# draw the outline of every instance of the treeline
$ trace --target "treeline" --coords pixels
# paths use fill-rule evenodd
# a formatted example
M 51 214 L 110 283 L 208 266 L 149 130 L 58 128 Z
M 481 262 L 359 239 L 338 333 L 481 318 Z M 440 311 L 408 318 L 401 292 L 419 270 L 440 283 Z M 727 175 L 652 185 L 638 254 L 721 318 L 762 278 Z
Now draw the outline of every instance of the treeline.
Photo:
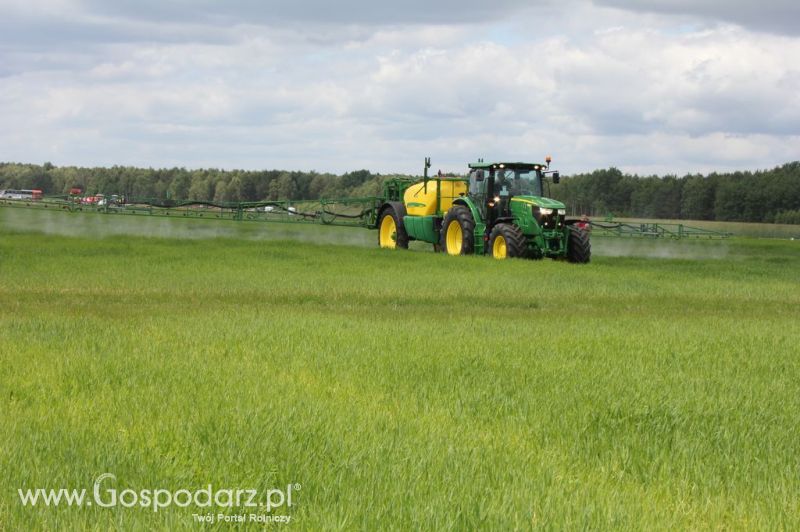
M 274 170 L 254 171 L 209 169 L 189 170 L 185 168 L 158 169 L 115 166 L 110 168 L 57 167 L 49 163 L 43 165 L 8 163 L 0 163 L 0 189 L 41 189 L 45 195 L 67 195 L 72 188 L 80 188 L 84 194 L 119 194 L 131 198 L 147 198 L 185 200 L 209 200 L 218 202 L 332 198 L 355 196 L 375 196 L 381 194 L 384 179 L 397 176 L 374 174 L 365 169 L 338 175 L 327 173 Z
M 671 219 L 734 221 L 800 224 L 800 162 L 792 162 L 770 170 L 753 172 L 713 173 L 706 176 L 699 175 L 648 177 L 626 174 L 615 168 L 606 169 L 562 178 L 560 184 L 551 186 L 551 195 L 567 204 L 570 214 L 597 216 L 606 216 Z
M 757 222 L 800 224 L 800 162 L 793 162 L 766 171 L 659 177 L 655 176 L 642 177 L 623 173 L 615 168 L 562 177 L 561 184 L 550 186 L 550 194 L 567 205 L 570 214 L 577 215 L 680 219 Z M 158 169 L 114 166 L 110 168 L 57 167 L 49 163 L 43 165 L 0 163 L 0 189 L 40 189 L 47 195 L 61 195 L 76 187 L 88 194 L 121 194 L 129 197 L 183 200 L 252 201 L 287 199 L 312 199 L 380 195 L 384 181 L 397 175 L 383 175 L 361 170 L 341 174 L 274 170 L 255 171 L 210 169 L 188 170 L 184 168 Z

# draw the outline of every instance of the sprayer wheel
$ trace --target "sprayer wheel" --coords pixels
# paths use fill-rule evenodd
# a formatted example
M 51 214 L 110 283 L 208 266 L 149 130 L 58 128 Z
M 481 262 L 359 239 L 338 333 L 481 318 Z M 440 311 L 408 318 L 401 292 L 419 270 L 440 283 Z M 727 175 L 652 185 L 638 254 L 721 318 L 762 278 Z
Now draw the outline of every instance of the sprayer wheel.
M 409 244 L 409 237 L 403 225 L 402 217 L 405 216 L 405 208 L 400 204 L 388 204 L 381 212 L 378 223 L 378 243 L 381 248 L 395 249 L 396 248 L 407 249 Z

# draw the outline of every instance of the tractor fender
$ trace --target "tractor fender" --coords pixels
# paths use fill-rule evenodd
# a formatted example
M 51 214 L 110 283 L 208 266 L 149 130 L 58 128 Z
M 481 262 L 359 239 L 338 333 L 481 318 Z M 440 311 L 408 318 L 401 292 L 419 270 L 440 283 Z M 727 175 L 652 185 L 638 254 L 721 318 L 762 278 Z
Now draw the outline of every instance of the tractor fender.
M 490 233 L 494 226 L 501 223 L 513 224 L 514 220 L 513 216 L 507 216 L 505 217 L 499 217 L 495 219 L 491 225 L 492 226 L 487 226 L 487 233 Z
M 476 224 L 484 222 L 483 221 L 479 211 L 477 207 L 474 203 L 471 198 L 467 197 L 461 197 L 453 200 L 453 205 L 462 205 L 468 208 L 470 211 Z

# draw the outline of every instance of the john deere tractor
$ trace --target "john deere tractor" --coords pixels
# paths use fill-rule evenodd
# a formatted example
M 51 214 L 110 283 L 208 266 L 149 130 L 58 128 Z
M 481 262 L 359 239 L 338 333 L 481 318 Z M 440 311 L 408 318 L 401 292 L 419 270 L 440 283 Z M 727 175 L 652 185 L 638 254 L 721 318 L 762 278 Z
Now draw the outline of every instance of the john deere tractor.
M 589 233 L 574 224 L 580 220 L 567 219 L 565 205 L 545 196 L 546 178 L 559 183 L 559 172 L 549 170 L 550 158 L 545 163 L 503 162 L 486 163 L 481 160 L 469 165 L 467 178 L 427 177 L 431 159 L 426 158 L 423 181 L 393 180 L 387 183 L 383 201 L 379 208 L 376 223 L 379 235 L 379 246 L 386 248 L 407 248 L 411 240 L 432 243 L 436 250 L 453 255 L 486 254 L 498 259 L 517 258 L 540 259 L 546 257 L 578 263 L 589 263 L 591 255 Z

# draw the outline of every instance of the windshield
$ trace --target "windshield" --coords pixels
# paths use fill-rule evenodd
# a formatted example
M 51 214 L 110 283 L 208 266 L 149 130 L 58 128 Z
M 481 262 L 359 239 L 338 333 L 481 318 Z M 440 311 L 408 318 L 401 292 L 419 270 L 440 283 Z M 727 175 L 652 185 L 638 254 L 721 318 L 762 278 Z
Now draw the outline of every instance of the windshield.
M 533 170 L 499 169 L 495 171 L 495 178 L 494 191 L 495 195 L 504 195 L 503 191 L 512 196 L 525 195 L 542 196 L 542 185 L 540 176 L 538 172 Z

